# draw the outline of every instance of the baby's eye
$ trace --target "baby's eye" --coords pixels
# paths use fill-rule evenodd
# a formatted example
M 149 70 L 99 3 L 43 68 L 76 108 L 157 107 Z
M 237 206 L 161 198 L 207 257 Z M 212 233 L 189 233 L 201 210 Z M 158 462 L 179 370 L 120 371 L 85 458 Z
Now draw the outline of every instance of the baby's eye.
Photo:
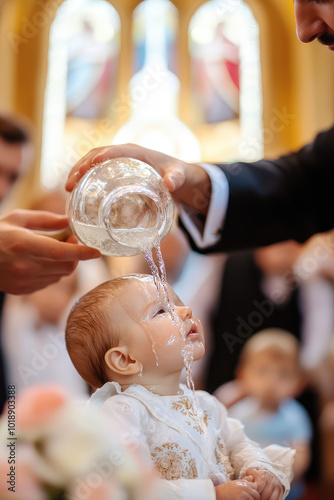
M 154 316 L 160 315 L 165 313 L 166 312 L 164 308 L 159 308 L 154 314 Z

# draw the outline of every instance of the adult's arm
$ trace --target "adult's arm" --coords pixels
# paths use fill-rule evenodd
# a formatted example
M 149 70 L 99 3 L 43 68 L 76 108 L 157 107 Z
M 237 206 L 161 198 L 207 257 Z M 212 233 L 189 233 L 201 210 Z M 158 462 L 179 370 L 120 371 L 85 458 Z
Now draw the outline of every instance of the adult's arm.
M 68 242 L 61 242 L 44 235 L 37 234 L 33 231 L 54 231 L 66 228 L 68 224 L 68 218 L 47 212 L 22 210 L 15 210 L 0 218 L 0 290 L 7 293 L 16 294 L 26 294 L 45 287 L 57 281 L 63 276 L 67 275 L 74 271 L 79 261 L 99 257 L 100 253 L 94 249 L 76 244 L 70 238 Z
M 332 187 L 334 179 L 334 128 L 318 135 L 313 143 L 296 152 L 271 161 L 263 160 L 253 163 L 238 162 L 231 164 L 223 164 L 217 165 L 228 179 L 228 188 L 222 183 L 225 196 L 229 196 L 226 214 L 218 214 L 223 222 L 223 227 L 218 228 L 220 235 L 216 242 L 202 249 L 191 239 L 193 248 L 202 252 L 217 252 L 256 247 L 290 239 L 302 242 L 309 238 L 314 233 L 326 231 L 334 227 L 334 211 L 332 205 Z M 93 166 L 107 159 L 123 156 L 135 158 L 148 163 L 160 173 L 176 201 L 198 212 L 204 223 L 211 205 L 213 196 L 219 197 L 219 191 L 211 181 L 211 176 L 199 165 L 186 163 L 158 152 L 146 149 L 133 144 L 127 144 L 94 149 L 76 164 L 70 174 L 66 188 L 71 191 L 79 179 Z
M 206 251 L 226 251 L 267 245 L 280 241 L 292 239 L 303 242 L 315 233 L 327 231 L 334 227 L 333 187 L 334 183 L 334 127 L 330 130 L 320 133 L 312 143 L 304 147 L 299 151 L 272 161 L 264 160 L 253 163 L 239 163 L 220 165 L 227 177 L 229 185 L 229 201 L 220 240 Z

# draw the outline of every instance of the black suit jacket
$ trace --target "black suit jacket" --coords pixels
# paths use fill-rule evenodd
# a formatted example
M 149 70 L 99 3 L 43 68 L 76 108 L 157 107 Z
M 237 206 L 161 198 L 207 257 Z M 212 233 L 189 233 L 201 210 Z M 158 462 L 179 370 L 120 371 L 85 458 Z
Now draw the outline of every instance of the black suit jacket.
M 191 241 L 192 248 L 203 253 L 216 252 L 225 252 L 268 245 L 280 241 L 292 239 L 303 242 L 315 233 L 328 231 L 334 227 L 334 127 L 327 131 L 320 133 L 312 143 L 304 147 L 299 151 L 282 157 L 273 161 L 263 160 L 253 163 L 238 162 L 233 164 L 219 164 L 228 178 L 230 193 L 226 217 L 220 240 L 217 244 L 202 251 Z

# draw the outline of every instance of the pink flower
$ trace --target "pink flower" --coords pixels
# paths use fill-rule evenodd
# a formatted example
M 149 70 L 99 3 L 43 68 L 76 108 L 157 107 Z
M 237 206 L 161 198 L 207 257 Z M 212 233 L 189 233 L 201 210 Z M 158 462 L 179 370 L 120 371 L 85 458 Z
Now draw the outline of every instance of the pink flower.
M 47 425 L 54 419 L 56 413 L 60 411 L 66 404 L 69 400 L 70 396 L 65 389 L 55 384 L 40 384 L 28 388 L 20 393 L 18 398 L 16 411 L 17 419 L 17 426 L 20 431 L 28 430 Z

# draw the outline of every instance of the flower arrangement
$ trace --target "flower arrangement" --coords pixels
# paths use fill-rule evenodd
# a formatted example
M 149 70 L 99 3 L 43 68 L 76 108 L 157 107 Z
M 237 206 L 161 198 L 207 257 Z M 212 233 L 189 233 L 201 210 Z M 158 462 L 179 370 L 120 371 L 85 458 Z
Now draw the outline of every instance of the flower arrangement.
M 0 438 L 1 442 L 0 461 L 0 499 L 5 500 L 78 500 L 145 500 L 149 498 L 149 490 L 154 480 L 151 468 L 145 465 L 136 454 L 135 447 L 128 448 L 112 432 L 107 422 L 98 414 L 79 403 L 72 401 L 70 396 L 63 388 L 53 385 L 40 385 L 31 387 L 19 394 L 15 409 L 15 426 L 9 426 L 12 430 L 9 435 L 8 415 L 10 411 L 4 411 L 0 421 Z

